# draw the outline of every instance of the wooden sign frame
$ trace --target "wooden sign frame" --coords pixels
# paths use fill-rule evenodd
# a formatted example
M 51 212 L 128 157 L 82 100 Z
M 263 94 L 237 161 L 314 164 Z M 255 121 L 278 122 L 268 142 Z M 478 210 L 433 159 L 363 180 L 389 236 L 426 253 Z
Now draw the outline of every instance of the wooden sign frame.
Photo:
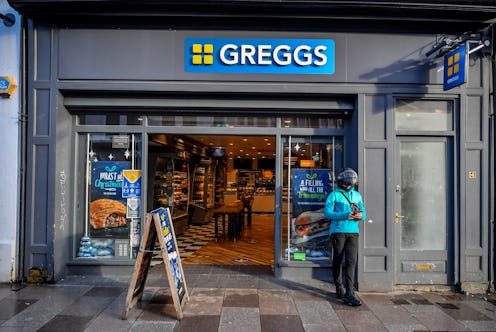
M 189 295 L 180 257 L 169 208 L 159 208 L 148 213 L 146 217 L 146 223 L 135 265 L 135 267 L 127 295 L 122 318 L 127 319 L 129 310 L 137 303 L 141 301 L 143 294 L 150 265 L 153 254 L 160 252 L 164 263 L 165 270 L 178 320 L 183 318 L 182 308 L 189 299 Z M 160 246 L 160 251 L 154 250 L 157 239 Z

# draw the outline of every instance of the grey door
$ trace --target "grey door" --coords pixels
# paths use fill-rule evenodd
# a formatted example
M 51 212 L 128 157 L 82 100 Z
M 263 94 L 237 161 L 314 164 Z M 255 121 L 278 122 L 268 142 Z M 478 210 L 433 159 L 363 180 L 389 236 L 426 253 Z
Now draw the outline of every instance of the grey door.
M 451 269 L 451 253 L 453 233 L 452 188 L 453 159 L 451 155 L 450 139 L 446 137 L 404 137 L 398 136 L 395 153 L 396 160 L 394 229 L 395 237 L 395 284 L 414 284 L 418 285 L 439 284 L 445 285 L 450 283 Z

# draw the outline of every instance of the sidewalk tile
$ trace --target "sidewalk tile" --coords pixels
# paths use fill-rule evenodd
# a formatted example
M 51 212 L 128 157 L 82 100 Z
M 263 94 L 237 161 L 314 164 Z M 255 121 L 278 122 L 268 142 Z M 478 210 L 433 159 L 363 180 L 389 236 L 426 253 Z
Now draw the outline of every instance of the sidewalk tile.
M 386 327 L 377 319 L 371 311 L 347 310 L 336 310 L 337 315 L 341 320 L 346 330 L 350 332 L 362 332 L 360 331 L 368 332 L 373 331 L 377 332 L 382 331 L 387 331 Z
M 224 307 L 220 316 L 219 331 L 261 331 L 261 325 L 260 312 L 258 308 L 246 308 Z
M 193 331 L 212 332 L 217 332 L 218 330 L 220 320 L 220 316 L 194 316 L 190 317 L 185 317 L 180 321 L 178 322 L 174 332 L 189 332 Z
M 262 331 L 278 331 L 305 332 L 304 328 L 300 318 L 298 315 L 261 315 L 260 318 Z

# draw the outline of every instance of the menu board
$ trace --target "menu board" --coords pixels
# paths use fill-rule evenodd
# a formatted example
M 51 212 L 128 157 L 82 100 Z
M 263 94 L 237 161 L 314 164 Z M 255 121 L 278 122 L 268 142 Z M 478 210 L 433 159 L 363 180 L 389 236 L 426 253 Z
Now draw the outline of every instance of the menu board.
M 331 181 L 331 171 L 328 169 L 303 169 L 297 168 L 292 170 L 292 226 L 291 247 L 289 253 L 294 257 L 304 257 L 304 259 L 327 259 L 329 255 L 328 248 L 330 221 L 324 217 L 324 208 L 327 197 L 332 190 Z
M 123 313 L 123 319 L 127 319 L 129 310 L 142 298 L 152 257 L 154 253 L 161 253 L 176 312 L 177 317 L 180 321 L 183 316 L 182 309 L 183 305 L 189 298 L 188 292 L 180 257 L 178 250 L 175 234 L 172 226 L 169 208 L 159 208 L 147 214 L 147 220 L 136 262 L 135 267 L 127 295 Z M 161 250 L 154 251 L 154 247 L 157 239 Z
M 168 208 L 159 208 L 152 211 L 153 218 L 159 235 L 158 239 L 161 246 L 159 247 L 166 249 L 162 253 L 164 260 L 164 262 L 167 261 L 166 266 L 171 271 L 168 271 L 172 280 L 174 287 L 170 289 L 175 291 L 180 303 L 183 300 L 186 290 L 184 279 L 184 275 L 178 250 L 170 213 Z M 158 232 L 159 228 L 161 232 Z

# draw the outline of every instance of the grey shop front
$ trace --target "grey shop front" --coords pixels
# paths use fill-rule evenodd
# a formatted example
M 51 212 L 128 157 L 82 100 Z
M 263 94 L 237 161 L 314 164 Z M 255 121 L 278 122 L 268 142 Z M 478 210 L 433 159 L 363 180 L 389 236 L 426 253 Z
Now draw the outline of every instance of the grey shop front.
M 330 261 L 326 259 L 299 261 L 291 257 L 291 209 L 285 200 L 290 186 L 286 180 L 292 164 L 288 152 L 293 145 L 311 143 L 328 152 L 323 168 L 335 171 L 346 166 L 356 168 L 368 216 L 361 226 L 358 272 L 359 290 L 390 290 L 398 286 L 438 286 L 489 285 L 492 278 L 492 180 L 492 120 L 489 99 L 492 78 L 490 62 L 477 51 L 468 55 L 466 84 L 443 91 L 443 59 L 425 56 L 437 38 L 435 34 L 368 33 L 340 32 L 336 33 L 216 30 L 181 30 L 141 28 L 121 29 L 104 27 L 34 24 L 27 29 L 27 108 L 29 116 L 27 135 L 27 168 L 24 251 L 24 274 L 32 267 L 45 267 L 55 281 L 69 274 L 130 274 L 150 198 L 145 193 L 150 190 L 152 143 L 162 135 L 173 137 L 200 135 L 270 136 L 274 141 L 274 271 L 281 278 L 330 278 Z M 112 244 L 112 259 L 79 255 L 81 240 L 88 232 L 89 195 L 88 174 L 108 166 L 141 171 L 141 196 L 132 203 L 139 206 L 124 238 L 112 232 L 92 235 Z

